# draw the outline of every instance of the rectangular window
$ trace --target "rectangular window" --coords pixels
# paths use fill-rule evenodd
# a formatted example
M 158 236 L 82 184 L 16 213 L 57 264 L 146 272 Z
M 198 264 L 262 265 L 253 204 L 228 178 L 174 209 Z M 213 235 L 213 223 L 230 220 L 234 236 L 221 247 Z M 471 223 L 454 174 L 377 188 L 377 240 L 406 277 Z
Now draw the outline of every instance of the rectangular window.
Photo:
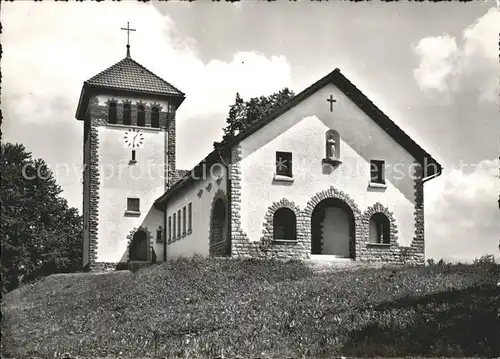
M 182 212 L 183 217 L 183 221 L 182 234 L 185 235 L 186 233 L 186 219 L 187 221 L 186 214 L 186 206 L 184 206 L 183 209 L 183 214 Z
M 288 177 L 292 177 L 292 153 L 290 152 L 276 152 L 276 164 L 275 162 L 276 170 L 276 175 L 284 176 Z
M 371 183 L 385 184 L 384 161 L 382 160 L 372 160 L 370 161 Z
M 189 233 L 192 232 L 192 203 L 189 203 L 188 206 L 188 231 Z
M 176 215 L 174 212 L 173 217 L 173 239 L 176 239 L 177 237 L 176 232 L 177 234 L 176 229 Z
M 127 198 L 127 211 L 140 212 L 140 206 L 139 199 L 137 198 Z
M 157 230 L 156 242 L 158 243 L 161 243 L 162 241 L 162 236 L 163 238 L 162 233 L 163 231 L 161 227 L 158 229 Z
M 170 215 L 168 218 L 168 242 L 170 243 L 172 239 L 172 219 Z
M 178 222 L 178 229 L 177 236 L 180 237 L 181 235 L 181 210 L 178 210 L 177 214 Z
M 136 160 L 136 151 L 134 150 L 132 150 L 132 159 L 131 160 L 135 162 Z

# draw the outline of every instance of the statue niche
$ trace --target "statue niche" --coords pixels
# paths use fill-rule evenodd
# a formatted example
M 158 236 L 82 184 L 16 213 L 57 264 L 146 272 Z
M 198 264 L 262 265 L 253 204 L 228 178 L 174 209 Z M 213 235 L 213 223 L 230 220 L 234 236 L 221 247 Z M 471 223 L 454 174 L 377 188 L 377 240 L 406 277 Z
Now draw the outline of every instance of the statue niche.
M 340 138 L 338 132 L 334 130 L 328 130 L 325 135 L 325 149 L 326 155 L 322 162 L 324 164 L 326 163 L 331 165 L 336 166 L 341 163 L 340 156 Z

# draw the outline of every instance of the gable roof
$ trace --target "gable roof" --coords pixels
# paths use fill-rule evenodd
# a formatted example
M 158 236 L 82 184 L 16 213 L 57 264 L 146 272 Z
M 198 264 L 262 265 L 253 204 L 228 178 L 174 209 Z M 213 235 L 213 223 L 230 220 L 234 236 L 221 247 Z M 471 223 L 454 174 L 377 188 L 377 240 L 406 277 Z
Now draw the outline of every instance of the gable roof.
M 400 128 L 339 71 L 341 70 L 337 68 L 295 96 L 287 102 L 242 132 L 230 139 L 219 143 L 214 143 L 215 150 L 209 154 L 197 165 L 193 168 L 193 172 L 204 163 L 215 156 L 216 151 L 231 148 L 274 120 L 309 97 L 329 83 L 334 85 L 341 91 L 360 109 L 370 118 L 376 123 L 420 163 L 428 165 L 424 170 L 424 178 L 429 178 L 440 175 L 443 167 L 428 153 Z M 179 181 L 154 202 L 157 207 L 164 201 L 189 182 L 192 177 L 186 177 Z
M 184 96 L 184 93 L 179 90 L 175 87 L 129 57 L 127 57 L 94 76 L 85 82 L 88 85 L 96 87 L 119 89 L 130 91 L 135 91 L 173 96 Z

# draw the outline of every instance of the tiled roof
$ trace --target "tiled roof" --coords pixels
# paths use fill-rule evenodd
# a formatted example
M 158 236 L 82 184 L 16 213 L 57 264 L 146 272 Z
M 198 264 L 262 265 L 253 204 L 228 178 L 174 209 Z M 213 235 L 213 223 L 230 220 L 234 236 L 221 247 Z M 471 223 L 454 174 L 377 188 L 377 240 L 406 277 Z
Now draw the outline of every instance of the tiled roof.
M 184 170 L 178 169 L 172 174 L 172 183 L 175 184 L 180 181 L 185 179 L 183 178 L 191 172 L 192 171 L 188 170 Z
M 175 96 L 185 96 L 182 92 L 169 83 L 159 77 L 129 57 L 127 57 L 86 81 L 87 85 L 107 88 L 128 90 Z

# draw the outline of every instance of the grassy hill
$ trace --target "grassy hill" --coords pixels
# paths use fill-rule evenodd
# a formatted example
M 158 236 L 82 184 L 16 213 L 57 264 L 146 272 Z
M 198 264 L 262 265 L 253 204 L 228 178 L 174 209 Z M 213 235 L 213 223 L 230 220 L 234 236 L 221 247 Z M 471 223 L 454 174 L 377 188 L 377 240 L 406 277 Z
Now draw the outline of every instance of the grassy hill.
M 499 266 L 494 264 L 472 265 L 450 265 L 423 267 L 317 271 L 299 261 L 222 260 L 193 258 L 150 267 L 134 273 L 127 271 L 99 274 L 54 275 L 9 293 L 3 298 L 2 349 L 4 357 L 24 358 L 32 356 L 52 358 L 55 353 L 69 352 L 74 357 L 144 357 L 148 356 L 193 358 L 236 357 L 244 358 L 269 357 L 289 358 L 347 356 L 500 356 L 500 320 L 497 313 L 500 307 Z

